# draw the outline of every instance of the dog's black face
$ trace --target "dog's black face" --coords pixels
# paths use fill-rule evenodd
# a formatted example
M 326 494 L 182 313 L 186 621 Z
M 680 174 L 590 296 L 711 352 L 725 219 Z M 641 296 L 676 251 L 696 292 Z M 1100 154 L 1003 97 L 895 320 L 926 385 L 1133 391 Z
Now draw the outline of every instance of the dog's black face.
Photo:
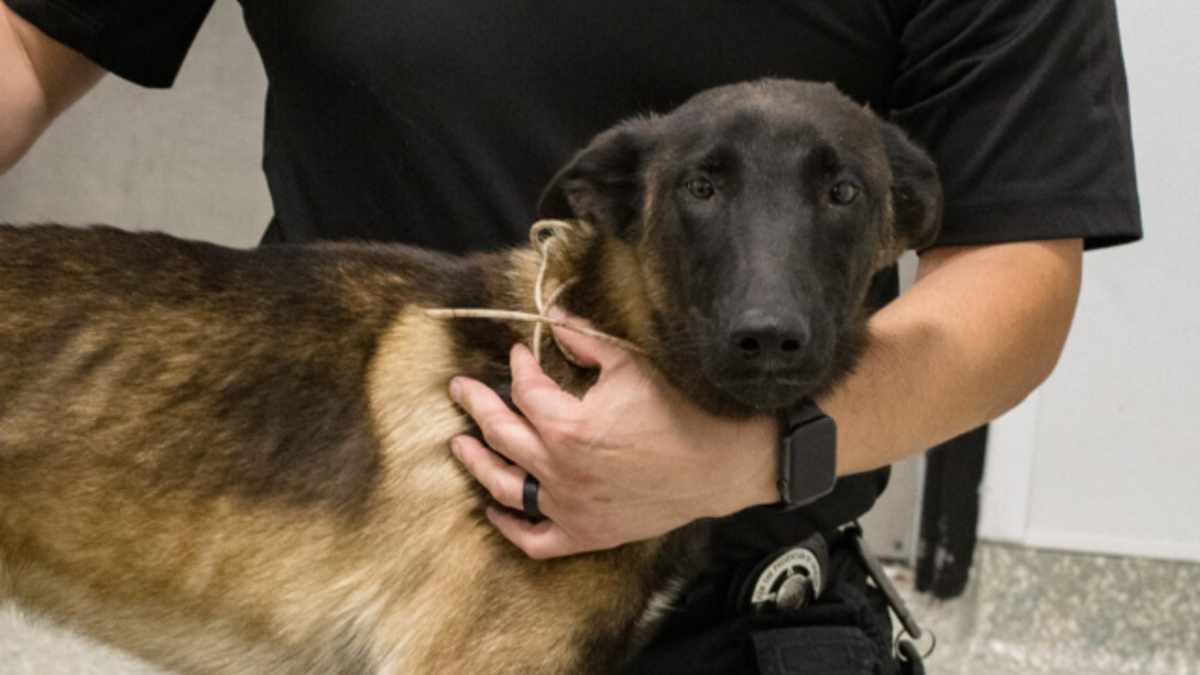
M 894 261 L 904 248 L 930 244 L 940 217 L 941 193 L 933 163 L 898 131 L 827 85 L 776 80 L 715 88 L 692 99 L 667 116 L 630 121 L 600 136 L 558 175 L 542 200 L 542 216 L 582 218 L 610 231 L 635 246 L 649 290 L 658 332 L 655 356 L 665 371 L 684 389 L 711 408 L 730 412 L 775 409 L 825 392 L 848 372 L 865 342 L 865 295 L 875 272 Z

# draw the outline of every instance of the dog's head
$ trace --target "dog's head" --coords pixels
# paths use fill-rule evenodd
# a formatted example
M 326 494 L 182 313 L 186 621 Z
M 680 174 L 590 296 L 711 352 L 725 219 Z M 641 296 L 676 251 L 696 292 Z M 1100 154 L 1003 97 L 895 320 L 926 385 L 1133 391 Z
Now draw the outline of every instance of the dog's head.
M 636 254 L 656 332 L 651 348 L 658 363 L 683 389 L 715 411 L 764 410 L 790 405 L 801 397 L 823 394 L 846 374 L 866 341 L 864 301 L 874 273 L 894 262 L 904 249 L 932 244 L 941 215 L 941 191 L 934 163 L 899 131 L 828 85 L 780 80 L 766 80 L 704 91 L 668 115 L 630 120 L 598 136 L 557 175 L 544 194 L 538 210 L 543 217 L 581 219 L 626 243 Z

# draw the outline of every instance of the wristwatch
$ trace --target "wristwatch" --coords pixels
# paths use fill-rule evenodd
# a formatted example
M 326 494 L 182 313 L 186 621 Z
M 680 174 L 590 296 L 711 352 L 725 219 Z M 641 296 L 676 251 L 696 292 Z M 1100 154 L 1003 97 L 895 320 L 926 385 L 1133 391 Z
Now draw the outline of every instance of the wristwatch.
M 780 414 L 783 430 L 780 440 L 778 454 L 778 489 L 782 505 L 788 509 L 795 508 L 809 504 L 832 491 L 836 481 L 837 433 L 836 423 L 829 417 L 811 400 L 805 400 L 799 405 Z

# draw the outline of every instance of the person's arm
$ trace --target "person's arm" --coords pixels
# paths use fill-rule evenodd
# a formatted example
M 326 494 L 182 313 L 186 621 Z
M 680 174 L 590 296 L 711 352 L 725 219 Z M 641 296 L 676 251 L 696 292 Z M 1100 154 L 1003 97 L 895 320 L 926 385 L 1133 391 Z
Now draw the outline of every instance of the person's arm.
M 517 347 L 513 355 L 513 398 L 528 419 L 512 414 L 486 385 L 459 377 L 452 385 L 452 395 L 481 426 L 488 447 L 469 437 L 454 438 L 452 451 L 501 504 L 519 509 L 526 468 L 542 481 L 538 504 L 548 519 L 535 525 L 495 509 L 488 512 L 502 533 L 530 556 L 544 558 L 602 549 L 659 535 L 702 517 L 727 515 L 746 507 L 775 501 L 777 422 L 767 417 L 737 422 L 707 416 L 666 383 L 648 363 L 613 346 L 566 330 L 557 335 L 579 359 L 600 366 L 601 378 L 581 401 L 564 393 L 542 373 L 526 349 Z M 835 393 L 818 403 L 839 423 L 839 475 L 877 468 L 922 451 L 992 419 L 1017 404 L 1050 373 L 1059 356 L 1074 314 L 1080 281 L 1082 243 L 1078 239 L 932 249 L 921 256 L 915 286 L 871 319 L 872 342 L 856 371 Z M 517 463 L 510 466 L 488 446 Z
M 106 73 L 103 69 L 79 53 L 54 40 L 20 17 L 5 4 L 0 1 L 0 174 L 4 173 L 18 161 L 55 118 L 91 88 Z
M 819 404 L 839 425 L 838 475 L 867 471 L 912 456 L 998 417 L 1019 403 L 1051 373 L 1061 352 L 1074 315 L 1082 270 L 1082 243 L 1080 239 L 932 249 L 920 257 L 917 281 L 909 291 L 880 311 L 871 321 L 872 344 L 847 384 Z

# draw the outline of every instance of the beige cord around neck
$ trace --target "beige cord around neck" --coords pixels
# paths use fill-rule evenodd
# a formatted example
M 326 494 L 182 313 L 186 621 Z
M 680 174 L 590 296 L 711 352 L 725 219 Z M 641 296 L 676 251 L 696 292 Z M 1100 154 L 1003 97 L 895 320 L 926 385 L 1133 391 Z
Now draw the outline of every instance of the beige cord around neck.
M 556 227 L 571 228 L 570 224 L 560 221 L 540 221 L 533 226 L 532 240 L 542 257 L 534 286 L 534 302 L 537 313 L 487 308 L 430 308 L 425 310 L 426 315 L 435 318 L 478 318 L 523 321 L 535 323 L 531 347 L 535 359 L 541 363 L 541 341 L 544 325 L 558 326 L 606 341 L 636 353 L 645 354 L 644 350 L 630 341 L 590 328 L 549 317 L 548 313 L 556 304 L 566 290 L 579 280 L 577 276 L 560 284 L 546 299 L 544 287 L 550 260 L 550 250 L 562 240 L 553 234 Z M 539 237 L 541 233 L 550 233 L 545 239 Z M 560 348 L 570 361 L 574 359 Z

